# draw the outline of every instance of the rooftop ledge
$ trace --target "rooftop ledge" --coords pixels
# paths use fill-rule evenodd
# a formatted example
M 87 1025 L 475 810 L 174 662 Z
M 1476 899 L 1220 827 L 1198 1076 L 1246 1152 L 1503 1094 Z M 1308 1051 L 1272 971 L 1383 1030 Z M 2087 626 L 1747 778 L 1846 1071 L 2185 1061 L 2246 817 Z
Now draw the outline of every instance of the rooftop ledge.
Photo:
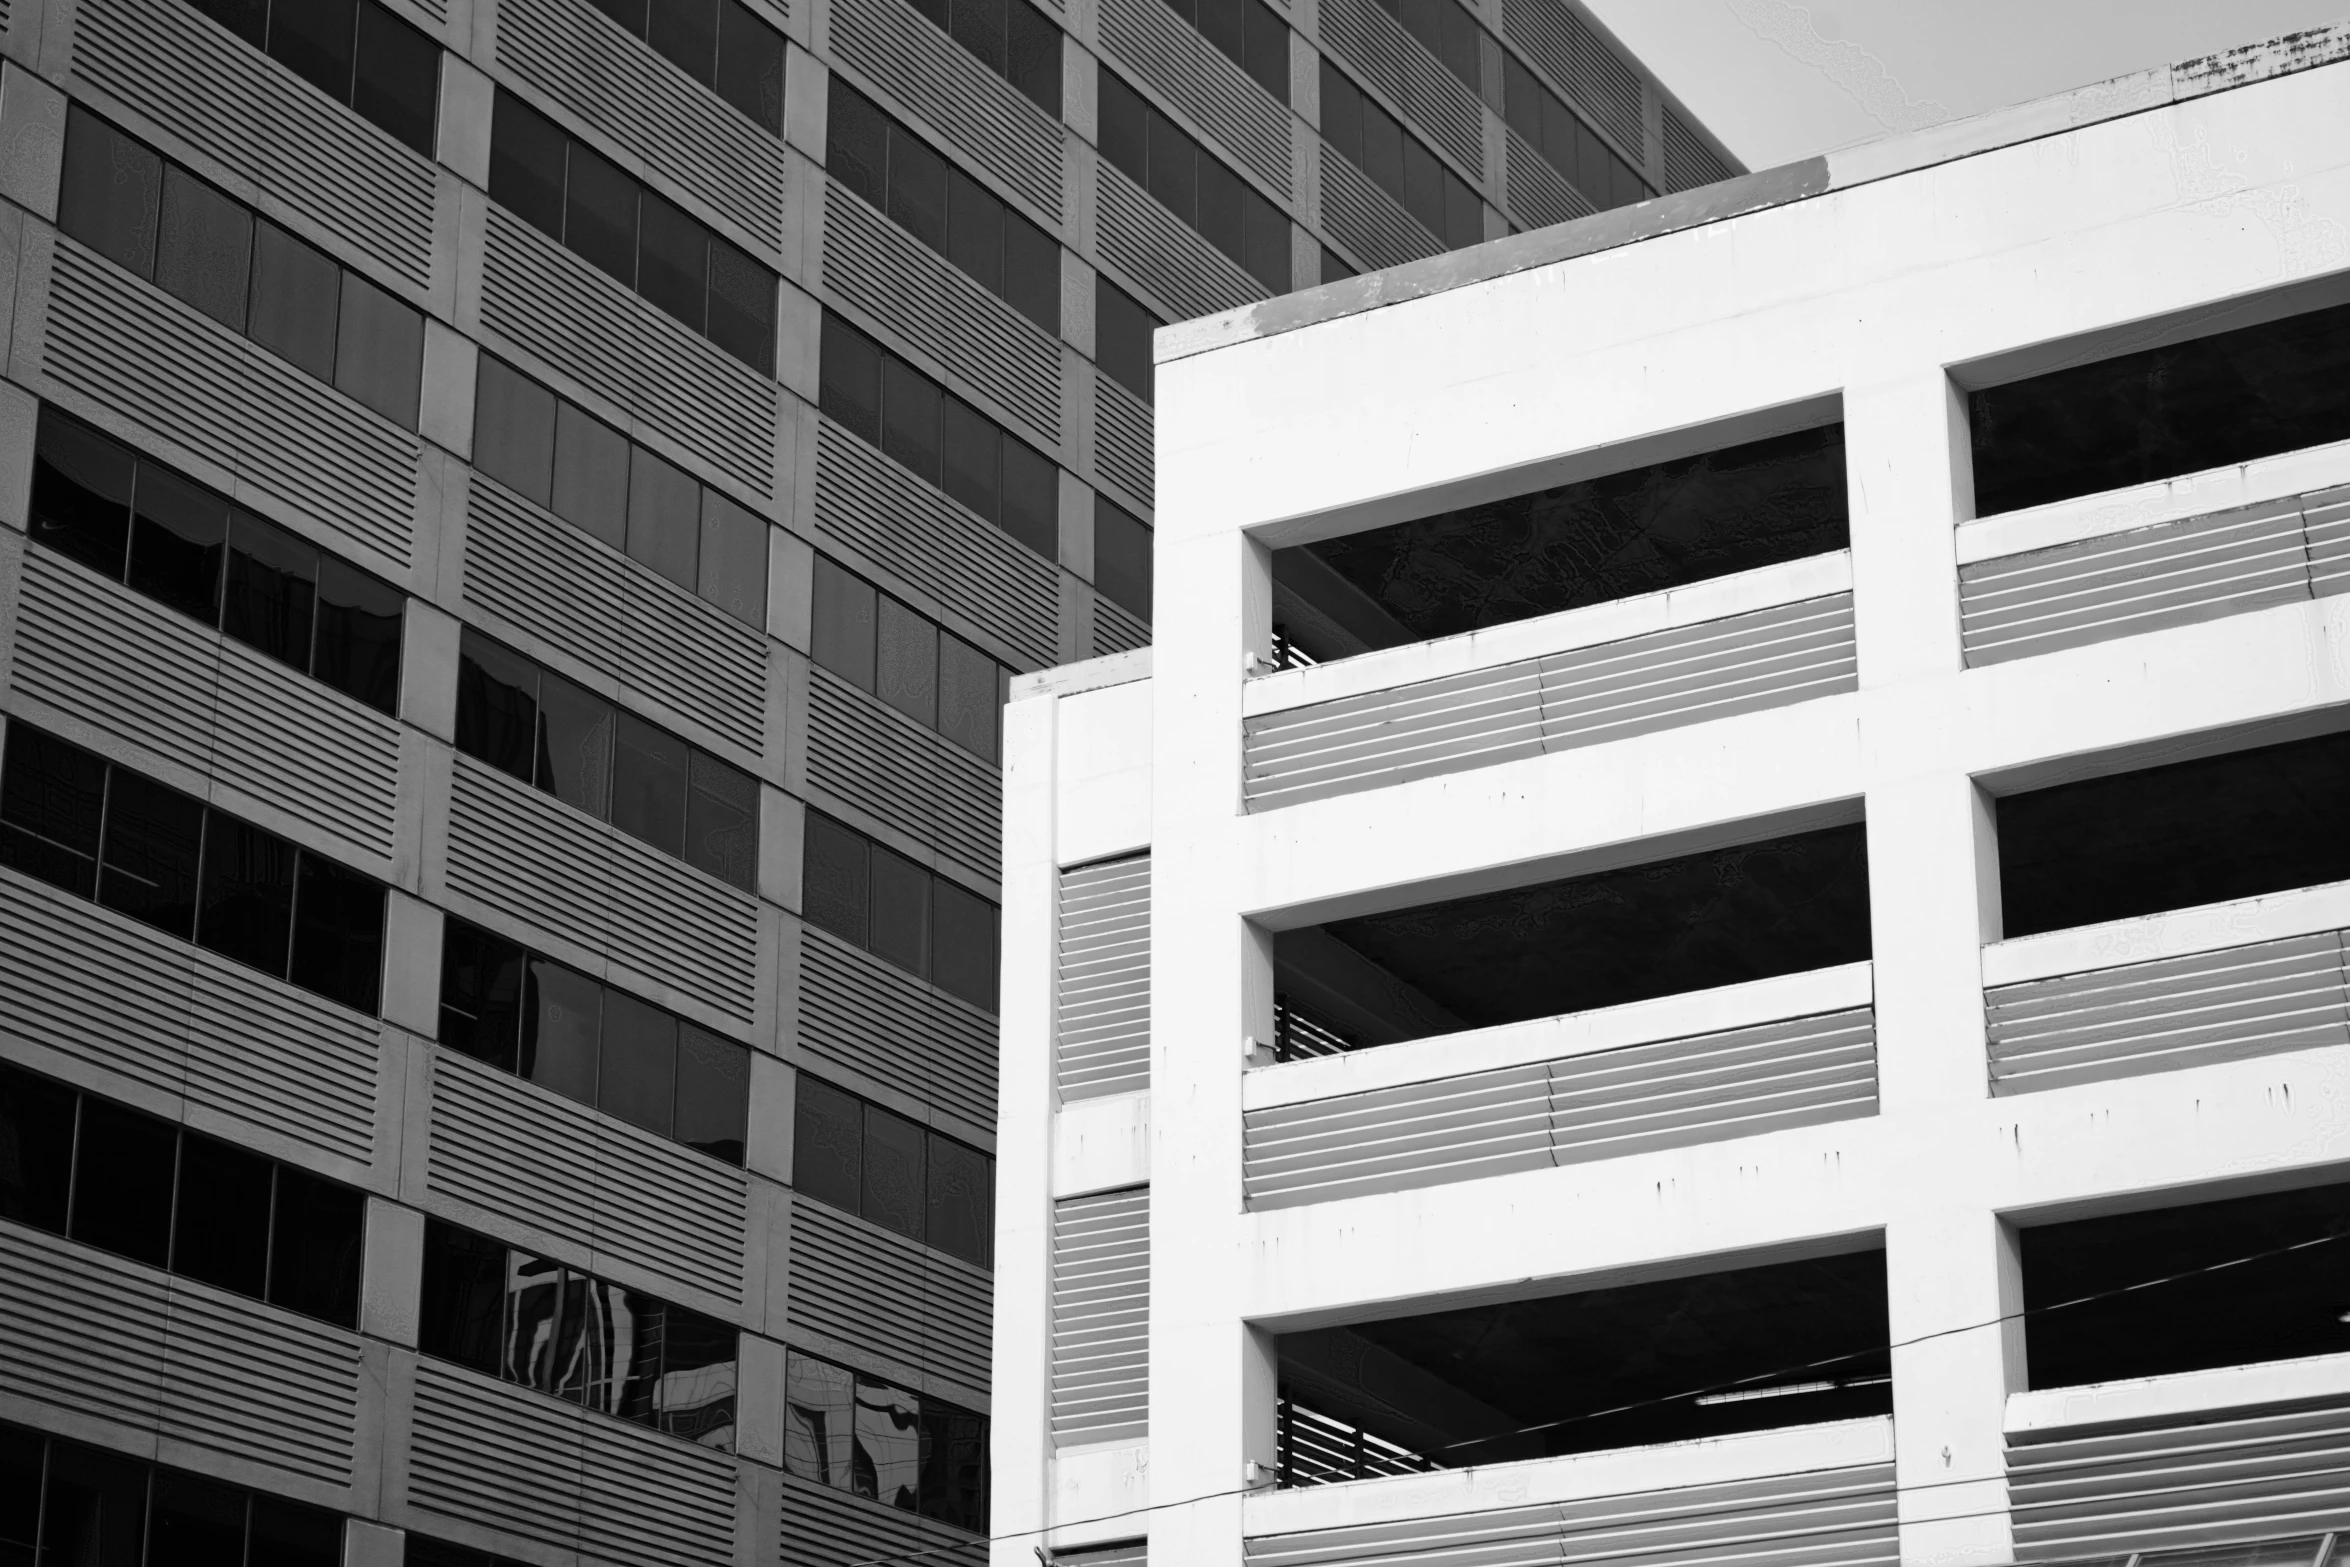
M 2317 67 L 2350 57 L 2350 20 L 2133 74 L 1914 132 L 1895 134 L 1805 160 L 1275 298 L 1160 329 L 1155 335 L 1155 359 L 1165 363 L 1816 196 Z

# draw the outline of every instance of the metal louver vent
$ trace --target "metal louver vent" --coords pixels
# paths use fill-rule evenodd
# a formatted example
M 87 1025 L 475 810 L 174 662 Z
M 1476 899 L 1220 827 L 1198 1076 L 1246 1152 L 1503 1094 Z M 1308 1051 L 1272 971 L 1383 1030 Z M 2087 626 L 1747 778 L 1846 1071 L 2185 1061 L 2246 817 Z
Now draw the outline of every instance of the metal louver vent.
M 1138 1440 L 1148 1434 L 1149 1190 L 1139 1188 L 1064 1200 L 1055 1204 L 1052 1243 L 1051 1430 L 1056 1446 Z
M 1056 986 L 1056 1080 L 1063 1100 L 1088 1098 L 1149 1087 L 1150 1005 L 1150 857 L 1146 854 L 1062 871 L 1060 882 L 1060 912 Z

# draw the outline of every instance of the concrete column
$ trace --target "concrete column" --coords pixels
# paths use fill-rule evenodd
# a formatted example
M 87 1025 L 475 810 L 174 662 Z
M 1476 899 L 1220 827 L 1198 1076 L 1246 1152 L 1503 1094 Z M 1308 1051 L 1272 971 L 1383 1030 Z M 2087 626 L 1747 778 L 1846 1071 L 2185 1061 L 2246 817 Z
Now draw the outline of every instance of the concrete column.
M 1954 526 L 1972 515 L 1972 480 L 1963 397 L 1937 363 L 1886 381 L 1848 387 L 1844 395 L 1854 588 L 1862 688 L 1879 688 L 1922 676 L 1953 674 L 1959 667 Z
M 1956 1567 L 2012 1561 L 2013 1542 L 2005 1489 L 2002 1423 L 2007 1393 L 2023 1387 L 2022 1327 L 2012 1316 L 2021 1307 L 2021 1282 L 2010 1237 L 1999 1219 L 1976 1198 L 1972 1205 L 1934 1206 L 1923 1189 L 1917 1208 L 1903 1207 L 1889 1217 L 1886 1234 L 1890 1334 L 1898 1348 L 1893 1355 L 1896 1473 L 1902 1561 Z M 1952 1179 L 1939 1193 L 1956 1195 L 1980 1184 Z

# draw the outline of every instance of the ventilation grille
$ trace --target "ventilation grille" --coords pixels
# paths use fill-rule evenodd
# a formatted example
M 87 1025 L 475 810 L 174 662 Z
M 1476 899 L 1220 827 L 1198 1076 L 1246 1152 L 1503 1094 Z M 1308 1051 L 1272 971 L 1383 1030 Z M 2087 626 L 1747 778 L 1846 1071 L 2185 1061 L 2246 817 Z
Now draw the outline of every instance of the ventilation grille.
M 1183 22 L 1163 0 L 1103 0 L 1097 20 L 1105 53 L 1131 69 L 1283 197 L 1292 189 L 1290 113 L 1250 76 Z
M 972 1389 L 985 1389 L 990 1375 L 992 1282 L 985 1272 L 881 1227 L 804 1198 L 792 1203 L 790 1250 L 792 1324 L 946 1377 Z
M 371 551 L 404 575 L 410 563 L 423 448 L 418 439 L 61 235 L 55 240 L 43 367 L 54 379 L 238 475 L 240 481 L 283 499 L 310 519 L 330 547 Z
M 1052 1252 L 1051 1429 L 1056 1446 L 1142 1440 L 1148 1433 L 1149 1194 L 1143 1188 L 1058 1201 L 1054 1206 Z
M 2120 533 L 2047 549 L 1971 563 L 1960 568 L 1962 638 L 1967 664 L 1978 667 L 2350 590 L 2350 488 L 2341 488 Z
M 1150 1014 L 1150 856 L 1143 855 L 1061 871 L 1055 1069 L 1060 1097 L 1069 1100 L 1143 1089 L 1149 1086 Z
M 1857 689 L 1852 600 L 1847 592 L 1247 719 L 1244 734 L 1245 796 L 1253 809 L 1266 809 L 1635 736 Z
M 1563 0 L 1504 0 L 1503 21 L 1505 34 L 1526 53 L 1579 108 L 1629 152 L 1635 168 L 1644 166 L 1643 91 L 1640 76 L 1608 47 Z
M 1669 191 L 1679 191 L 1708 185 L 1735 177 L 1736 171 L 1719 157 L 1675 109 L 1667 105 L 1662 112 L 1662 147 L 1666 182 Z
M 1319 147 L 1321 218 L 1333 237 L 1371 270 L 1402 265 L 1440 252 L 1444 246 L 1385 192 L 1326 142 Z
M 462 593 L 467 601 L 547 641 L 754 755 L 764 741 L 767 663 L 764 639 L 758 631 L 475 473 L 468 500 Z
M 1060 125 L 901 0 L 843 0 L 829 9 L 829 45 L 842 59 L 1034 205 L 1055 228 L 1063 215 L 1063 133 Z
M 1101 657 L 1145 646 L 1151 642 L 1151 632 L 1148 624 L 1098 593 L 1094 597 L 1094 622 L 1091 646 L 1092 656 Z
M 1017 658 L 1037 667 L 1058 662 L 1058 580 L 1055 567 L 827 418 L 818 421 L 815 515 L 819 526 L 877 566 L 895 574 L 993 636 Z
M 1484 179 L 1484 112 L 1476 93 L 1439 61 L 1389 13 L 1369 0 L 1323 0 L 1320 10 L 1321 41 L 1479 183 Z
M 1212 245 L 1105 158 L 1096 162 L 1097 237 L 1104 260 L 1155 296 L 1154 304 L 1174 321 L 1204 317 L 1266 298 L 1269 291 L 1241 266 Z
M 447 888 L 535 928 L 596 951 L 652 981 L 682 990 L 748 1026 L 756 1015 L 758 900 L 471 759 L 458 756 L 451 793 L 446 860 Z
M 997 1031 L 995 1018 L 937 991 L 904 972 L 812 926 L 802 926 L 802 974 L 798 1034 L 800 1047 L 986 1128 L 994 1125 L 997 1075 Z
M 1048 446 L 1061 440 L 1061 361 L 1058 343 L 853 193 L 827 179 L 822 274 L 824 286 L 937 356 L 943 365 L 1017 417 Z
M 10 871 L 0 871 L 0 1040 L 60 1053 L 122 1079 L 294 1140 L 324 1155 L 362 1166 L 372 1160 L 379 1070 L 378 1023 Z
M 502 0 L 488 12 L 494 24 L 494 59 L 584 121 L 610 136 L 651 168 L 739 227 L 773 263 L 781 230 L 786 160 L 781 144 L 589 6 L 573 0 Z
M 1154 474 L 1155 409 L 1107 375 L 1097 371 L 1094 378 L 1096 398 L 1095 463 L 1097 474 L 1146 509 L 1155 503 Z
M 879 1502 L 803 1480 L 787 1473 L 779 1477 L 781 1495 L 780 1567 L 840 1567 L 843 1563 L 880 1562 L 909 1567 L 986 1567 L 989 1546 L 958 1531 Z
M 668 1277 L 732 1307 L 741 1301 L 748 1212 L 747 1179 L 741 1172 L 443 1050 L 432 1056 L 432 1124 L 427 1163 L 427 1189 L 522 1225 L 572 1237 L 594 1236 L 596 1253 Z
M 1892 1466 L 1882 1464 L 1599 1498 L 1248 1538 L 1244 1546 L 1248 1567 L 1520 1567 L 1605 1563 L 1610 1567 L 1776 1567 L 1795 1562 L 1807 1567 L 1889 1567 L 1899 1560 Z
M 1587 216 L 1597 209 L 1530 143 L 1514 129 L 1504 128 L 1504 166 L 1507 198 L 1513 214 L 1533 227 L 1555 225 Z
M 1873 1114 L 1878 1100 L 1873 1009 L 1865 1007 L 1736 1030 L 1633 1046 L 1244 1113 L 1244 1192 L 1252 1208 L 1270 1209 L 1646 1152 Z
M 432 163 L 305 83 L 188 5 L 143 0 L 89 0 L 77 12 L 73 50 L 74 72 L 194 141 L 204 151 L 295 210 L 318 220 L 393 275 L 420 292 L 432 286 L 436 177 Z
M 1000 875 L 1001 774 L 994 767 L 819 666 L 809 669 L 806 769 L 807 784 L 874 815 L 933 847 L 991 882 Z
M 1147 1542 L 1137 1540 L 1112 1545 L 1075 1550 L 1055 1551 L 1052 1557 L 1053 1567 L 1147 1567 Z
M 1986 989 L 1992 1092 L 2004 1096 L 2283 1052 L 2350 1044 L 2350 963 L 2346 963 L 2341 932 L 2328 932 Z
M 2350 1529 L 2350 1402 L 2339 1399 L 2194 1418 L 2133 1422 L 2089 1430 L 2010 1436 L 2006 1457 L 2017 1557 L 2028 1562 L 2104 1554 L 2122 1554 Z
M 487 211 L 480 309 L 481 326 L 591 388 L 762 501 L 774 495 L 775 429 L 780 396 L 779 387 L 494 204 Z

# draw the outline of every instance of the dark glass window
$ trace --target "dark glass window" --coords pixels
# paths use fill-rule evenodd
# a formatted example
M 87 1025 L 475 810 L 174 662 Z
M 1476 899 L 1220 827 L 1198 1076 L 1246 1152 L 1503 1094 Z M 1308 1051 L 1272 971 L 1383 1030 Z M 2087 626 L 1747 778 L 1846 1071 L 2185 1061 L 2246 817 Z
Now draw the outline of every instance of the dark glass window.
M 457 748 L 745 891 L 756 885 L 758 788 L 752 776 L 616 708 L 601 698 L 469 630 L 462 641 L 456 728 Z
M 1322 133 L 1327 142 L 1390 194 L 1447 249 L 1479 244 L 1484 238 L 1482 208 L 1474 190 L 1421 141 L 1363 93 L 1326 58 L 1321 65 Z
M 1152 619 L 1153 547 L 1150 527 L 1097 493 L 1094 511 L 1094 585 L 1102 594 L 1145 621 Z
M 191 0 L 314 85 L 427 157 L 433 155 L 440 51 L 428 37 L 370 0 Z
M 70 1563 L 83 1567 L 341 1567 L 344 1519 L 334 1513 L 27 1430 L 0 1425 L 0 1562 L 10 1567 Z
M 833 179 L 861 195 L 1050 334 L 1060 330 L 1060 253 L 1057 241 L 963 171 L 949 163 L 913 133 L 839 78 L 833 79 L 828 94 L 827 170 Z
M 912 0 L 913 6 L 1050 115 L 1061 114 L 1061 35 L 1058 26 L 1025 0 Z
M 595 979 L 458 919 L 445 920 L 439 1008 L 440 1044 L 732 1164 L 740 1164 L 747 1120 L 748 1060 L 746 1049 Z
M 77 1095 L 67 1087 L 0 1062 L 0 1217 L 52 1233 L 63 1233 L 67 1227 Z
M 421 380 L 422 313 L 396 299 L 75 104 L 69 110 L 59 224 L 66 233 L 405 428 L 416 429 Z M 291 11 L 297 0 L 274 0 Z
M 1098 72 L 1100 153 L 1275 294 L 1291 288 L 1290 226 L 1282 211 L 1105 67 Z
M 192 1132 L 182 1132 L 173 1249 L 174 1270 L 214 1285 L 256 1298 L 266 1294 L 271 1247 L 271 1199 L 275 1165 L 265 1157 Z
M 747 624 L 764 629 L 767 577 L 767 525 L 764 519 L 567 401 L 497 360 L 483 356 L 476 402 L 475 465 L 479 470 Z
M 420 1351 L 720 1451 L 733 1451 L 739 1335 L 723 1323 L 428 1218 L 419 1320 Z
M 769 132 L 781 135 L 783 102 L 784 45 L 782 35 L 736 0 L 653 0 L 595 0 L 600 8 L 633 35 L 647 40 L 653 48 Z
M 793 1185 L 798 1195 L 838 1208 L 984 1268 L 992 1267 L 993 1165 L 988 1155 L 801 1072 L 796 1081 Z
M 1153 332 L 1164 324 L 1123 290 L 1096 273 L 1095 352 L 1099 367 L 1148 403 L 1154 396 Z
M 806 919 L 989 1012 L 996 1008 L 996 952 L 998 911 L 994 905 L 812 810 L 805 817 L 803 902 Z
M 377 1009 L 385 897 L 383 886 L 193 799 L 16 722 L 9 726 L 4 774 L 0 774 L 0 858 L 27 872 L 155 926 L 361 1011 Z M 289 915 L 286 895 L 289 882 L 295 892 Z
M 360 1193 L 283 1165 L 278 1167 L 271 1234 L 268 1299 L 286 1308 L 348 1326 L 356 1323 L 363 1256 L 365 1199 Z
M 147 595 L 385 713 L 396 711 L 405 595 L 46 405 L 37 428 L 32 535 Z M 127 563 L 119 547 L 109 552 L 91 541 L 119 535 L 112 522 L 127 504 L 132 515 Z
M 989 1418 L 792 1350 L 787 1352 L 785 1466 L 790 1474 L 978 1534 L 987 1532 Z
M 827 310 L 822 333 L 820 389 L 821 410 L 1044 557 L 1058 559 L 1058 482 L 1054 463 L 841 318 Z
M 1480 91 L 1480 26 L 1455 0 L 1381 0 L 1382 5 L 1448 69 L 1473 91 Z
M 499 91 L 493 114 L 490 197 L 762 374 L 774 374 L 776 280 L 772 272 L 674 206 L 644 190 L 632 177 L 507 92 Z
M 1320 281 L 1325 284 L 1339 281 L 1359 275 L 1356 269 L 1350 266 L 1342 257 L 1324 245 L 1321 249 Z
M 1279 15 L 1261 0 L 1167 0 L 1173 10 L 1195 26 L 1215 47 L 1241 66 L 1263 89 L 1285 105 L 1289 100 L 1289 32 Z
M 1504 54 L 1503 108 L 1506 122 L 1547 160 L 1598 211 L 1642 202 L 1655 194 L 1634 168 L 1523 64 Z M 1421 3 L 1452 5 L 1454 0 L 1421 0 Z
M 403 1567 L 522 1567 L 519 1563 L 485 1552 L 434 1540 L 410 1530 L 405 1535 L 403 1549 Z

